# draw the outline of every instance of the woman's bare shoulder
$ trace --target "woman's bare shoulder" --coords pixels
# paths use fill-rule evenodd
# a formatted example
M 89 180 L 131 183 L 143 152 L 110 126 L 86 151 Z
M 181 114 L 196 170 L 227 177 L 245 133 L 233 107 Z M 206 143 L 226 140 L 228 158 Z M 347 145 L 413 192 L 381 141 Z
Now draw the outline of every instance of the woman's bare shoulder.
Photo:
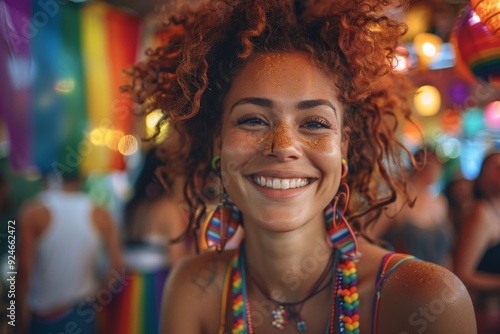
M 440 266 L 420 260 L 411 260 L 404 263 L 393 271 L 385 280 L 380 295 L 380 309 L 378 321 L 379 322 L 378 331 L 384 333 L 403 333 L 408 332 L 445 333 L 472 334 L 476 333 L 476 325 L 472 302 L 465 286 L 452 272 Z
M 162 311 L 162 333 L 193 333 L 214 332 L 213 328 L 218 326 L 218 322 L 225 274 L 234 251 L 227 251 L 220 253 L 210 251 L 197 255 L 188 256 L 183 259 L 175 266 L 170 274 L 165 288 Z

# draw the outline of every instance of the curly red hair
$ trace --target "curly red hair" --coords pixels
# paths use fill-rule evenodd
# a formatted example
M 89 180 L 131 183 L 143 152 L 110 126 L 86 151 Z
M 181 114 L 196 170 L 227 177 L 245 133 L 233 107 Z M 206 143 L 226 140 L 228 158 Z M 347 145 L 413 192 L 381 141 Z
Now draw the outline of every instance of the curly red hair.
M 206 186 L 212 177 L 210 165 L 214 137 L 221 129 L 222 103 L 238 70 L 257 54 L 268 52 L 304 52 L 334 78 L 338 96 L 345 109 L 345 125 L 350 126 L 349 171 L 347 179 L 352 194 L 349 209 L 351 223 L 372 210 L 379 212 L 382 207 L 395 200 L 396 192 L 402 189 L 407 196 L 403 175 L 401 150 L 408 152 L 396 138 L 397 121 L 402 117 L 408 118 L 411 114 L 401 89 L 405 84 L 403 78 L 398 78 L 391 72 L 399 41 L 407 29 L 406 25 L 388 15 L 390 9 L 403 8 L 407 5 L 405 1 L 387 0 L 342 1 L 318 0 L 307 3 L 282 0 L 222 0 L 206 2 L 197 9 L 185 7 L 177 9 L 165 25 L 170 38 L 162 46 L 147 52 L 148 60 L 137 65 L 129 72 L 131 79 L 129 89 L 134 99 L 141 104 L 145 113 L 160 109 L 165 113 L 161 123 L 170 120 L 175 123 L 185 147 L 178 155 L 168 158 L 182 160 L 188 180 L 185 190 L 185 196 L 195 210 L 187 232 L 196 232 L 205 208 Z M 388 81 L 393 84 L 394 91 L 389 91 Z

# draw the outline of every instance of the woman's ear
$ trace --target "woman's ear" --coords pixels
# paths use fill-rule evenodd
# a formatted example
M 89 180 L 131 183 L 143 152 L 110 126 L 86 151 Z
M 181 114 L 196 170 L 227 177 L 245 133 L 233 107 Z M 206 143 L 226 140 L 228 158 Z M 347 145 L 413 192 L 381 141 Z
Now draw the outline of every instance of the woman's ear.
M 341 152 L 343 157 L 347 157 L 348 150 L 349 146 L 349 142 L 351 133 L 351 131 L 350 127 L 346 126 L 345 126 L 342 131 L 341 144 Z

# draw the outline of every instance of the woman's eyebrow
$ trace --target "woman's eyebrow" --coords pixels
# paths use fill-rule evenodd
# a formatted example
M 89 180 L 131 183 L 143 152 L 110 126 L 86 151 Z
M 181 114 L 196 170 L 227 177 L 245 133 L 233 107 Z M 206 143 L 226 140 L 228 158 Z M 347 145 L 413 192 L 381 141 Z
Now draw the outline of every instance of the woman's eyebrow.
M 267 108 L 273 108 L 275 104 L 272 100 L 266 98 L 252 97 L 246 97 L 248 98 L 243 98 L 234 103 L 230 110 L 230 113 L 236 107 L 240 105 L 247 104 L 251 104 Z M 301 101 L 297 104 L 297 109 L 302 110 L 311 109 L 320 106 L 326 106 L 330 108 L 334 111 L 335 115 L 337 115 L 337 111 L 330 101 L 323 99 L 315 99 L 311 100 L 307 100 Z
M 271 108 L 274 107 L 274 103 L 270 99 L 254 97 L 248 97 L 246 98 L 242 98 L 232 105 L 230 112 L 232 112 L 234 108 L 240 105 L 247 104 L 251 104 L 267 108 Z
M 330 101 L 322 99 L 315 99 L 313 100 L 305 100 L 298 103 L 297 106 L 299 110 L 303 110 L 310 109 L 314 108 L 318 106 L 326 106 L 330 108 L 334 111 L 335 115 L 337 115 L 337 111 Z

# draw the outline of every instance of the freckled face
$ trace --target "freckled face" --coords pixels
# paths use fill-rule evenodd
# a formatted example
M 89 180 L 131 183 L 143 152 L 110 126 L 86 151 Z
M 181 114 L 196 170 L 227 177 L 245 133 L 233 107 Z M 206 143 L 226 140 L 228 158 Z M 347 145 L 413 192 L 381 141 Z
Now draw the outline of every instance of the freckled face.
M 293 230 L 311 221 L 323 222 L 323 210 L 334 197 L 340 181 L 342 153 L 347 152 L 347 142 L 342 140 L 342 123 L 343 111 L 336 95 L 336 89 L 329 77 L 302 53 L 265 53 L 257 56 L 244 67 L 235 78 L 225 101 L 220 146 L 223 180 L 228 194 L 242 212 L 246 227 L 250 224 L 276 231 Z

